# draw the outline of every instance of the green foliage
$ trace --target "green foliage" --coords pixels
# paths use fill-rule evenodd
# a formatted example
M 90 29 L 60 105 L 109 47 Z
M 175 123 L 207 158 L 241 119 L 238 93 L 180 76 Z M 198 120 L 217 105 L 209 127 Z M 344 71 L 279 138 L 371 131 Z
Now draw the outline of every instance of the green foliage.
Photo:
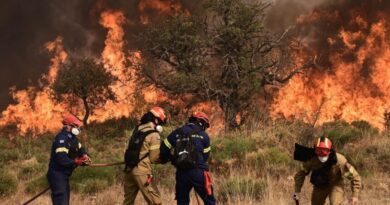
M 0 197 L 3 197 L 8 196 L 15 192 L 17 188 L 17 179 L 6 171 L 5 169 L 0 169 Z
M 73 189 L 84 194 L 96 193 L 114 184 L 117 173 L 116 169 L 112 167 L 95 167 L 97 168 L 89 167 L 79 167 L 73 174 L 70 181 L 72 188 Z
M 248 153 L 256 150 L 256 144 L 254 140 L 249 138 L 248 138 L 239 137 L 231 139 L 227 138 L 222 138 L 215 141 L 212 146 L 213 146 L 212 157 L 218 162 L 222 162 L 233 158 L 240 159 L 244 159 L 246 153 Z
M 154 84 L 166 92 L 175 95 L 186 95 L 190 93 L 193 97 L 194 102 L 214 100 L 218 102 L 225 115 L 225 125 L 229 128 L 235 128 L 239 127 L 235 119 L 238 114 L 244 119 L 253 112 L 247 111 L 252 103 L 256 102 L 256 98 L 264 94 L 264 87 L 275 82 L 284 83 L 297 72 L 285 69 L 295 66 L 281 66 L 286 62 L 290 61 L 285 52 L 289 49 L 280 49 L 283 47 L 280 39 L 271 34 L 264 29 L 264 17 L 265 9 L 270 5 L 263 2 L 249 2 L 242 0 L 209 0 L 205 6 L 205 12 L 200 14 L 195 13 L 189 16 L 185 15 L 178 15 L 159 25 L 151 25 L 148 30 L 140 35 L 142 49 L 146 63 L 142 67 L 142 72 L 148 77 L 144 79 L 147 85 Z
M 257 174 L 262 175 L 260 174 L 272 173 L 276 176 L 278 176 L 290 173 L 293 168 L 294 168 L 294 164 L 291 156 L 286 152 L 276 147 L 272 147 L 270 148 L 266 148 L 260 151 L 253 156 L 248 157 L 245 161 L 249 169 L 257 170 Z
M 6 163 L 11 161 L 15 161 L 19 159 L 20 159 L 20 154 L 17 150 L 13 149 L 3 149 L 0 153 L 0 162 L 1 164 Z
M 270 162 L 273 165 L 287 165 L 291 164 L 292 161 L 290 156 L 285 152 L 275 147 L 271 147 L 266 149 L 264 155 L 266 160 Z
M 52 86 L 55 95 L 58 100 L 65 100 L 64 95 L 68 97 L 70 95 L 79 98 L 84 104 L 85 110 L 84 123 L 86 124 L 89 116 L 95 107 L 103 105 L 108 100 L 116 100 L 116 97 L 110 86 L 118 79 L 107 71 L 101 63 L 98 63 L 92 59 L 86 58 L 84 59 L 72 59 L 72 61 L 62 67 L 59 71 L 56 79 Z
M 369 122 L 363 120 L 359 120 L 357 121 L 353 121 L 352 120 L 351 125 L 361 131 L 365 135 L 377 135 L 379 134 L 379 130 L 378 129 L 373 127 Z
M 29 165 L 25 167 L 21 168 L 21 169 L 18 173 L 18 179 L 25 180 L 31 179 L 33 177 L 45 173 L 47 167 L 46 167 L 44 163 L 40 163 L 42 164 L 37 164 Z
M 346 121 L 338 120 L 340 121 L 336 121 L 325 123 L 323 124 L 323 128 L 328 135 L 328 136 L 332 141 L 334 146 L 339 149 L 343 147 L 346 143 L 358 140 L 362 137 L 362 132 L 361 132 L 356 128 L 352 126 L 348 123 Z
M 170 190 L 174 190 L 175 188 L 176 181 L 174 173 L 176 172 L 176 168 L 172 165 L 169 163 L 164 165 L 157 164 L 159 165 L 153 165 L 153 174 L 154 180 L 160 184 L 160 185 L 169 189 Z
M 46 177 L 46 175 L 41 175 L 43 176 L 38 177 L 27 183 L 26 188 L 25 190 L 29 193 L 30 193 L 34 194 L 39 192 L 43 190 L 44 189 L 49 186 L 48 181 Z
M 259 179 L 246 177 L 236 177 L 234 178 L 228 179 L 221 184 L 219 186 L 219 192 L 217 193 L 217 197 L 222 201 L 226 201 L 230 198 L 239 197 L 243 199 L 244 197 L 260 200 L 264 197 L 265 191 L 267 187 L 267 186 L 266 182 Z

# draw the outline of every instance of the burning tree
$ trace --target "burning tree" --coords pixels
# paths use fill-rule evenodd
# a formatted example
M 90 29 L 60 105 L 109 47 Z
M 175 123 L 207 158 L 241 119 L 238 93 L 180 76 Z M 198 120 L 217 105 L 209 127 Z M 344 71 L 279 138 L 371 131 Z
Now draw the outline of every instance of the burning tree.
M 264 96 L 266 93 L 264 88 L 268 85 L 278 83 L 285 83 L 301 69 L 292 65 L 290 48 L 286 43 L 286 32 L 281 35 L 273 35 L 264 28 L 264 12 L 270 4 L 261 2 L 251 3 L 241 0 L 214 0 L 206 3 L 206 12 L 192 15 L 179 15 L 168 20 L 164 24 L 151 26 L 141 37 L 145 62 L 141 70 L 147 77 L 146 82 L 154 84 L 171 95 L 182 95 L 190 94 L 196 101 L 207 101 L 212 100 L 216 101 L 224 112 L 225 128 L 236 128 L 243 124 L 249 113 L 247 111 L 256 100 L 256 98 Z M 240 124 L 236 118 L 240 116 Z
M 68 63 L 64 64 L 59 71 L 56 79 L 52 86 L 56 99 L 68 101 L 68 103 L 72 103 L 70 99 L 79 98 L 83 103 L 85 111 L 83 121 L 84 125 L 87 125 L 88 119 L 93 112 L 94 109 L 100 106 L 103 106 L 107 100 L 116 100 L 116 96 L 110 86 L 118 79 L 105 69 L 103 65 L 90 58 L 85 58 L 83 59 L 74 59 Z

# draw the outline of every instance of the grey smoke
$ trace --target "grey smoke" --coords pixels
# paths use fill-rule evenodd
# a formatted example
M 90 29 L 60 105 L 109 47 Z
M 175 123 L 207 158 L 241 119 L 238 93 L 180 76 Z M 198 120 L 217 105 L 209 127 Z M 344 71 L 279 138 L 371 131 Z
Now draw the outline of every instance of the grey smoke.
M 296 20 L 299 16 L 307 14 L 315 8 L 326 3 L 331 1 L 329 0 L 271 0 L 272 6 L 268 9 L 266 21 L 267 26 L 273 31 L 280 32 L 289 27 L 295 25 Z
M 65 49 L 73 55 L 78 55 L 87 56 L 92 55 L 99 56 L 103 48 L 106 31 L 99 24 L 100 13 L 106 9 L 119 9 L 125 12 L 125 15 L 131 24 L 125 27 L 126 39 L 128 48 L 134 47 L 131 36 L 143 27 L 137 24 L 139 20 L 139 15 L 137 6 L 140 0 L 27 0 L 2 0 L 0 10 L 0 110 L 3 110 L 12 100 L 9 95 L 9 88 L 14 85 L 18 89 L 24 89 L 29 84 L 34 84 L 36 85 L 40 76 L 48 70 L 50 62 L 50 57 L 42 46 L 47 42 L 52 41 L 58 36 L 62 36 Z M 268 26 L 274 30 L 283 29 L 294 24 L 295 20 L 298 16 L 307 12 L 326 1 L 327 0 L 274 0 L 274 5 L 269 10 L 269 15 L 267 21 Z M 189 0 L 182 0 L 184 7 L 189 10 L 199 8 L 199 1 Z M 148 11 L 151 15 L 153 15 L 153 11 Z

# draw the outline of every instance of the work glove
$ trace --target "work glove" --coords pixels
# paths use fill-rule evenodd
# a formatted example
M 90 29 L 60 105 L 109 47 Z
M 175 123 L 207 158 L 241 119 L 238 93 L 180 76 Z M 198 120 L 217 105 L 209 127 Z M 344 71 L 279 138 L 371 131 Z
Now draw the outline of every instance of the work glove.
M 87 165 L 91 164 L 91 158 L 86 154 L 85 154 L 81 157 L 79 157 L 74 160 L 76 165 L 79 166 L 89 166 Z
M 297 201 L 298 199 L 299 201 L 299 193 L 294 193 L 293 195 L 293 199 Z
M 358 198 L 356 197 L 352 197 L 351 202 L 352 205 L 357 205 L 358 203 Z
M 83 165 L 83 161 L 86 160 L 82 157 L 79 157 L 75 159 L 74 162 L 77 166 L 79 166 Z
M 84 154 L 82 158 L 84 158 L 84 159 L 83 163 L 87 166 L 91 164 L 92 163 L 92 159 L 86 154 Z

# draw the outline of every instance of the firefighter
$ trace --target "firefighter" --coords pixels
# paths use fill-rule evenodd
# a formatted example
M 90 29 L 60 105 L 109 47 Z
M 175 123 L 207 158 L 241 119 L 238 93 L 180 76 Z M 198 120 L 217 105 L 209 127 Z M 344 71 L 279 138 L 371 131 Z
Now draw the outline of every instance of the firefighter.
M 293 196 L 295 200 L 299 200 L 299 194 L 303 185 L 306 176 L 311 172 L 310 182 L 313 184 L 313 190 L 311 198 L 311 205 L 321 205 L 325 204 L 326 198 L 329 197 L 330 203 L 332 205 L 338 205 L 342 204 L 344 197 L 344 182 L 343 178 L 350 180 L 352 191 L 352 195 L 351 204 L 356 205 L 358 202 L 358 195 L 361 188 L 361 180 L 359 174 L 343 155 L 336 153 L 332 147 L 332 142 L 326 137 L 321 137 L 316 140 L 314 147 L 315 156 L 304 162 L 302 167 L 296 174 L 294 178 L 295 180 L 295 192 Z
M 154 107 L 141 117 L 140 123 L 133 132 L 133 134 L 129 142 L 128 149 L 126 150 L 125 157 L 126 166 L 125 170 L 124 193 L 124 205 L 133 205 L 139 190 L 142 194 L 147 203 L 151 205 L 157 205 L 162 204 L 160 193 L 156 185 L 152 180 L 152 164 L 155 164 L 159 162 L 160 145 L 160 134 L 162 131 L 162 125 L 164 125 L 166 121 L 166 116 L 163 109 L 159 107 Z M 141 136 L 143 141 L 137 150 L 137 144 L 140 140 L 131 140 Z M 133 145 L 135 148 L 131 149 Z
M 205 205 L 212 205 L 217 204 L 213 194 L 213 190 L 209 173 L 209 168 L 207 162 L 211 148 L 210 145 L 210 140 L 208 135 L 205 131 L 209 126 L 209 118 L 204 112 L 194 112 L 190 117 L 187 124 L 172 132 L 163 142 L 160 149 L 160 157 L 162 164 L 171 161 L 176 168 L 176 199 L 178 205 L 188 205 L 190 202 L 190 192 L 193 187 L 196 192 L 202 199 Z
M 62 122 L 64 126 L 61 132 L 56 136 L 51 149 L 51 154 L 47 176 L 51 191 L 51 197 L 53 205 L 68 205 L 70 200 L 69 178 L 76 167 L 82 165 L 87 165 L 91 163 L 91 158 L 87 154 L 86 150 L 79 141 L 77 137 L 80 133 L 80 127 L 82 126 L 82 122 L 78 118 L 73 115 L 69 115 L 64 118 Z

